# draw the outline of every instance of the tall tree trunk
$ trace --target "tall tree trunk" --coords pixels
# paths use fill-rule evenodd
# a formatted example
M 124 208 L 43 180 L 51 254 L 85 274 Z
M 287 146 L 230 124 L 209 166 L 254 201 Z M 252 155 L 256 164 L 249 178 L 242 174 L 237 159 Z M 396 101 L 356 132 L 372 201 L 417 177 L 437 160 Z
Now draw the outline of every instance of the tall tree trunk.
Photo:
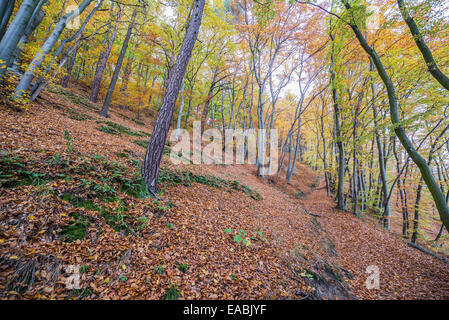
M 218 74 L 218 68 L 217 68 L 214 73 L 214 75 L 211 84 L 209 88 L 208 94 L 203 110 L 201 120 L 201 135 L 202 133 L 203 135 L 206 122 L 207 116 L 209 109 L 210 103 L 213 97 L 213 93 L 216 83 L 216 78 Z
M 111 52 L 118 30 L 118 29 L 123 12 L 123 8 L 119 7 L 119 12 L 115 26 L 110 36 L 108 44 L 106 50 L 101 52 L 100 57 L 98 61 L 93 82 L 92 81 L 91 92 L 89 98 L 90 102 L 96 103 L 98 99 L 98 95 L 100 90 L 101 82 L 107 62 Z M 111 8 L 111 20 L 113 19 L 112 12 Z
M 183 114 L 184 102 L 184 90 L 185 86 L 184 81 L 181 87 L 181 91 L 180 96 L 181 94 L 180 100 L 181 98 L 179 112 L 178 114 L 176 131 L 175 138 L 177 140 L 179 136 L 181 127 L 181 122 Z
M 345 155 L 343 143 L 341 134 L 340 115 L 340 110 L 338 100 L 338 95 L 336 83 L 335 62 L 335 53 L 334 36 L 330 33 L 332 43 L 331 60 L 331 64 L 330 71 L 331 77 L 332 95 L 334 111 L 334 116 L 335 130 L 337 142 L 338 152 L 338 163 L 337 196 L 336 194 L 337 202 L 337 208 L 341 210 L 346 210 L 346 205 L 344 195 L 344 187 L 345 165 Z
M 132 19 L 128 27 L 128 30 L 118 59 L 116 63 L 114 71 L 110 84 L 105 101 L 104 102 L 103 107 L 100 113 L 101 117 L 107 117 L 108 111 L 112 98 L 114 91 L 120 72 L 121 67 L 125 56 L 132 33 L 134 26 L 137 13 L 137 9 L 134 9 L 133 16 L 132 14 Z
M 1 41 L 6 31 L 6 28 L 8 24 L 15 6 L 15 0 L 8 0 L 6 1 L 2 1 L 1 5 L 0 6 L 0 41 Z
M 377 111 L 377 105 L 373 102 L 373 114 L 375 130 L 375 138 L 377 146 L 378 151 L 379 167 L 382 184 L 383 202 L 383 206 L 384 210 L 383 215 L 383 224 L 386 229 L 390 231 L 390 211 L 388 185 L 386 171 L 384 152 L 384 147 L 381 141 L 378 128 Z M 375 93 L 374 80 L 371 83 L 371 89 L 374 102 L 375 98 Z M 372 59 L 370 56 L 370 72 L 374 72 L 374 64 Z
M 301 115 L 298 119 L 298 126 L 297 130 L 295 146 L 293 156 L 291 159 L 291 165 L 289 165 L 289 168 L 286 175 L 287 182 L 291 182 L 292 177 L 295 171 L 298 155 L 300 147 L 301 133 L 302 126 L 302 122 Z M 290 164 L 290 160 L 289 158 L 289 162 Z
M 192 52 L 201 24 L 205 0 L 195 0 L 184 39 L 176 60 L 173 70 L 170 74 L 166 91 L 163 99 L 161 108 L 151 137 L 142 168 L 142 174 L 150 192 L 155 196 L 157 191 L 157 183 L 160 165 L 165 144 L 179 91 L 186 71 L 187 65 L 190 59 Z
M 327 196 L 330 196 L 330 186 L 329 175 L 327 159 L 327 144 L 324 132 L 324 120 L 325 102 L 323 98 L 322 103 L 322 107 L 320 119 L 320 128 L 321 138 L 323 142 L 323 163 L 325 179 L 326 186 Z
M 411 240 L 412 243 L 416 243 L 417 241 L 419 230 L 420 210 L 420 203 L 422 194 L 423 182 L 423 178 L 421 177 L 418 185 L 416 197 L 414 210 L 413 227 L 413 231 L 412 235 Z
M 66 71 L 67 73 L 64 77 L 61 82 L 61 86 L 64 88 L 67 88 L 70 79 L 74 64 L 75 64 L 76 58 L 80 43 L 80 38 L 75 44 L 75 48 L 73 48 L 70 58 L 67 65 Z
M 358 208 L 359 190 L 358 171 L 357 146 L 357 130 L 358 122 L 359 104 L 357 104 L 357 105 L 354 111 L 355 111 L 353 122 L 353 175 L 352 173 L 353 179 L 352 183 L 353 187 L 352 191 L 353 203 L 353 214 L 358 217 Z
M 399 177 L 397 184 L 398 182 L 399 197 L 400 195 L 401 204 L 402 218 L 402 234 L 405 238 L 409 239 L 409 216 L 408 207 L 407 192 L 404 187 L 403 189 L 403 183 L 405 186 L 406 175 L 404 175 L 404 179 L 402 181 Z M 398 156 L 396 152 L 396 142 L 394 141 L 393 149 L 396 160 L 397 166 L 397 173 L 399 176 L 400 172 L 400 161 Z

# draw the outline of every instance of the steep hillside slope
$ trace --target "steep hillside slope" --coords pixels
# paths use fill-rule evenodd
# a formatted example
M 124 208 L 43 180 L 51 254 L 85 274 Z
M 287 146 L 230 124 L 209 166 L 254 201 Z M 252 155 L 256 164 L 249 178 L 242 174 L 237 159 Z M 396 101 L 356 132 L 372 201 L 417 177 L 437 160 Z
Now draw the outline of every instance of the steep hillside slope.
M 162 202 L 148 197 L 140 176 L 140 166 L 151 131 L 149 119 L 136 121 L 133 114 L 117 109 L 112 110 L 110 119 L 98 117 L 98 106 L 88 102 L 85 93 L 75 88 L 68 90 L 57 88 L 49 92 L 26 112 L 18 113 L 1 105 L 0 152 L 0 297 L 4 299 L 48 298 L 69 299 L 310 299 L 449 299 L 449 267 L 438 259 L 409 247 L 403 240 L 370 222 L 333 209 L 334 203 L 326 195 L 320 177 L 301 164 L 291 186 L 281 180 L 256 178 L 254 166 L 192 165 L 175 166 L 164 156 L 160 181 Z M 378 266 L 380 273 L 380 289 L 366 289 L 367 266 Z M 79 286 L 70 286 L 74 268 L 79 270 Z

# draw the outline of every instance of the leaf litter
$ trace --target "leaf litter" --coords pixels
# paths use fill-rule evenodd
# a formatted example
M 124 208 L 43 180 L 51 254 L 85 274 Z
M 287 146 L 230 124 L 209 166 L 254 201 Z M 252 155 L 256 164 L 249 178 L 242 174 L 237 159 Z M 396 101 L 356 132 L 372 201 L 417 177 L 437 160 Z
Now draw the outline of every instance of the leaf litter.
M 74 97 L 84 95 L 74 89 L 72 95 L 49 91 L 45 100 L 37 101 L 27 112 L 17 113 L 1 105 L 2 121 L 0 132 L 1 172 L 0 177 L 0 298 L 6 299 L 341 299 L 449 299 L 449 271 L 446 265 L 433 257 L 409 247 L 404 240 L 371 222 L 335 210 L 332 198 L 327 197 L 322 181 L 310 168 L 300 165 L 291 184 L 276 178 L 256 178 L 254 167 L 248 165 L 230 166 L 216 165 L 202 166 L 184 165 L 174 166 L 164 157 L 162 167 L 166 174 L 161 184 L 163 202 L 147 197 L 141 187 L 139 164 L 146 149 L 136 144 L 136 136 L 149 137 L 150 120 L 146 119 L 147 126 L 138 125 L 130 112 L 113 109 L 108 120 L 117 131 L 112 134 L 99 129 L 101 122 L 96 112 L 98 106 L 79 103 Z M 366 289 L 367 266 L 376 265 L 380 271 L 380 289 Z M 79 266 L 80 288 L 68 289 L 67 282 L 71 275 L 67 266 Z

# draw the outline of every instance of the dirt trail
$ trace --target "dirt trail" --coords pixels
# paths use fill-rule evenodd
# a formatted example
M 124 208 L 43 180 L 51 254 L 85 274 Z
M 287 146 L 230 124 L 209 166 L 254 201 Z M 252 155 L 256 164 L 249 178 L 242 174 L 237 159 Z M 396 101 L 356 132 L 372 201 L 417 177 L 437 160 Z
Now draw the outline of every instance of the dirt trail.
M 255 217 L 263 225 L 267 226 L 278 246 L 278 252 L 283 258 L 283 262 L 292 269 L 295 262 L 303 266 L 306 261 L 302 259 L 298 260 L 298 250 L 306 246 L 310 252 L 308 262 L 312 259 L 314 263 L 321 262 L 321 275 L 326 275 L 327 266 L 331 265 L 337 270 L 347 291 L 334 294 L 334 298 L 339 299 L 353 298 L 364 299 L 449 299 L 449 266 L 434 257 L 408 246 L 405 240 L 395 234 L 384 229 L 365 217 L 357 218 L 350 213 L 336 210 L 333 198 L 327 196 L 324 180 L 316 181 L 317 177 L 307 167 L 300 165 L 291 186 L 280 180 L 270 183 L 254 176 L 253 168 L 242 166 L 216 168 L 207 166 L 206 172 L 237 178 L 243 183 L 258 191 L 263 197 L 255 211 Z M 367 289 L 365 281 L 369 276 L 366 269 L 370 266 L 378 267 L 380 275 L 379 280 L 380 289 Z M 320 298 L 332 298 L 332 296 L 325 295 Z M 301 190 L 300 195 L 295 197 L 298 193 L 294 190 Z M 309 284 L 316 288 L 317 282 Z M 324 286 L 332 285 L 327 280 Z M 339 280 L 332 276 L 330 280 Z M 297 277 L 298 273 L 293 272 Z

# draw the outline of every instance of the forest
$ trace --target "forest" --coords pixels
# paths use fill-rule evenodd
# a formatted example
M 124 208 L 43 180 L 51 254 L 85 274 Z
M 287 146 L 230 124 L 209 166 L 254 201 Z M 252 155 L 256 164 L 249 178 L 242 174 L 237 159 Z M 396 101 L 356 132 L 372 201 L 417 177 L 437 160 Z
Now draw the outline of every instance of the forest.
M 0 299 L 5 300 L 112 300 L 144 299 L 149 300 L 346 300 L 449 299 L 449 0 L 0 0 Z

